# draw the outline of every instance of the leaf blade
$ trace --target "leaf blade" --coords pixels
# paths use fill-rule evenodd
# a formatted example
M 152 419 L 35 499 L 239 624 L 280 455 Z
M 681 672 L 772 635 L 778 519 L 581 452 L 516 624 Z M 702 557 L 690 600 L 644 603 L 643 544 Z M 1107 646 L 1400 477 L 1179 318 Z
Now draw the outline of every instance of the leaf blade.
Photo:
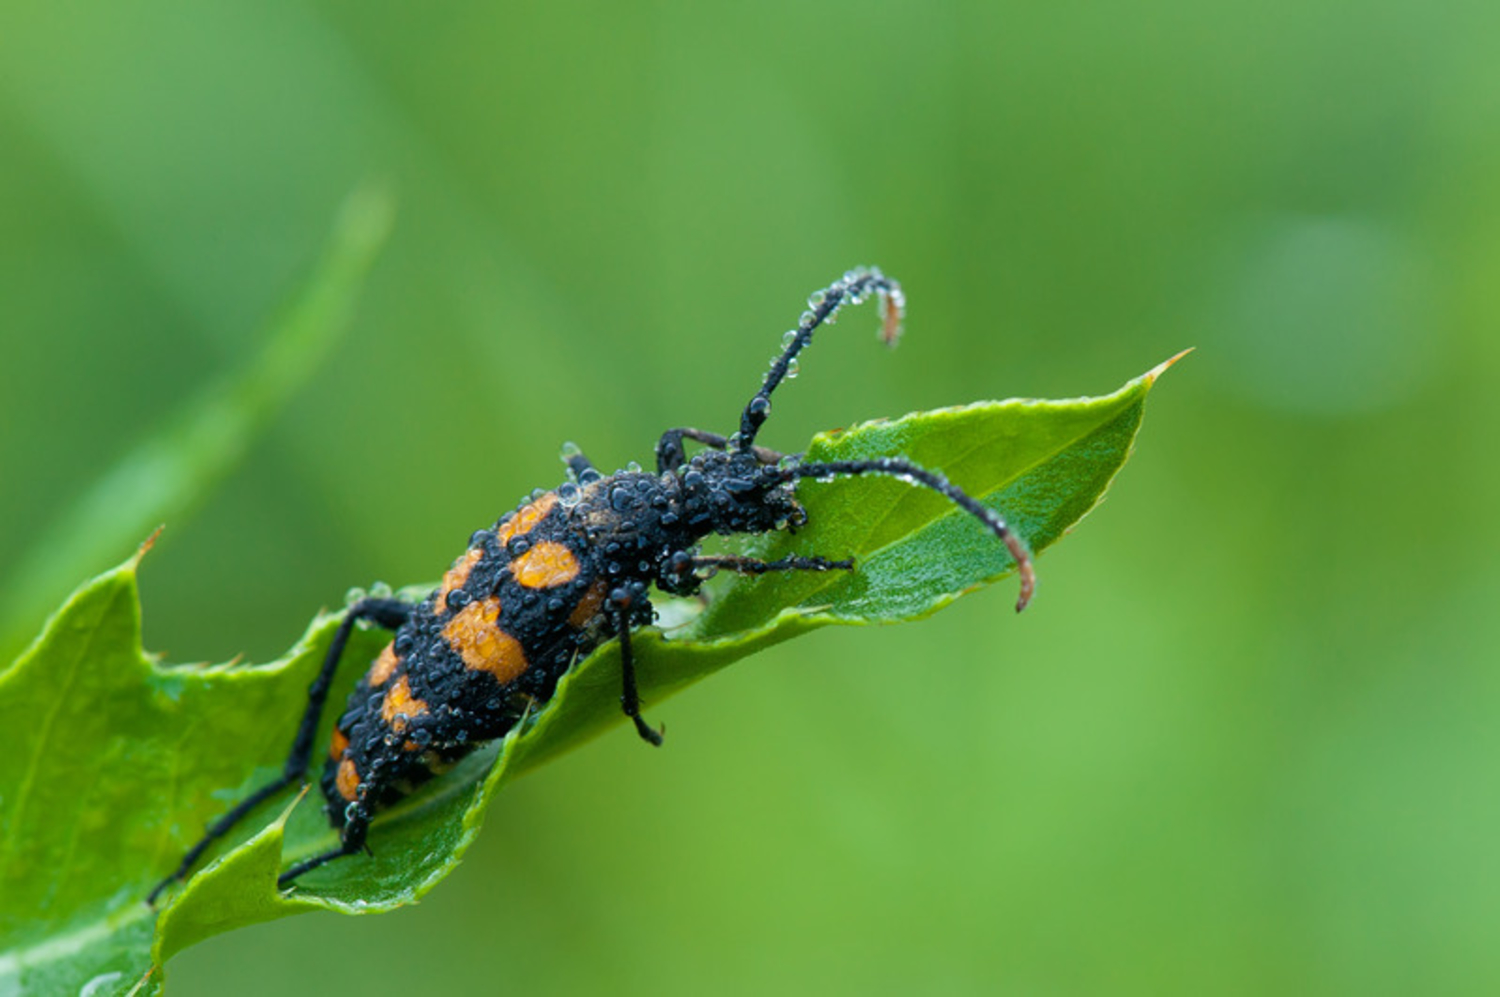
M 277 870 L 336 841 L 316 802 L 283 797 L 215 848 L 189 883 L 173 892 L 155 925 L 140 900 L 216 815 L 277 772 L 340 615 L 320 615 L 286 657 L 269 665 L 165 666 L 152 662 L 139 647 L 138 557 L 78 590 L 20 661 L 0 675 L 0 722 L 23 733 L 25 766 L 0 760 L 0 799 L 21 804 L 0 809 L 0 889 L 0 985 L 46 979 L 48 989 L 75 989 L 97 979 L 104 992 L 157 991 L 164 981 L 159 967 L 176 951 L 227 928 L 317 908 L 356 912 L 386 910 L 414 901 L 450 872 L 473 841 L 491 798 L 511 779 L 619 724 L 619 645 L 609 642 L 563 677 L 552 700 L 492 748 L 380 816 L 372 829 L 373 857 L 333 863 L 304 877 L 290 895 L 275 889 Z M 993 538 L 939 497 L 894 481 L 855 480 L 805 484 L 810 525 L 794 539 L 777 535 L 760 546 L 769 557 L 791 550 L 837 556 L 839 538 L 861 547 L 859 572 L 737 579 L 708 611 L 669 636 L 650 628 L 635 634 L 642 694 L 653 704 L 752 652 L 825 625 L 892 621 L 922 616 L 1014 568 Z M 1106 397 L 1059 403 L 987 403 L 864 426 L 813 441 L 809 460 L 904 454 L 938 467 L 1008 513 L 1040 552 L 1095 507 L 1130 452 L 1147 394 L 1160 368 Z M 356 663 L 372 659 L 387 637 L 375 630 L 355 630 L 347 653 Z M 361 668 L 345 667 L 332 693 L 337 703 L 351 690 Z M 50 703 L 56 719 L 29 724 L 30 703 Z M 315 743 L 325 743 L 338 709 L 330 709 Z M 72 855 L 90 857 L 83 876 L 71 876 Z M 48 828 L 72 831 L 72 840 L 47 838 Z M 101 772 L 91 789 L 77 775 Z M 60 880 L 37 870 L 62 867 Z

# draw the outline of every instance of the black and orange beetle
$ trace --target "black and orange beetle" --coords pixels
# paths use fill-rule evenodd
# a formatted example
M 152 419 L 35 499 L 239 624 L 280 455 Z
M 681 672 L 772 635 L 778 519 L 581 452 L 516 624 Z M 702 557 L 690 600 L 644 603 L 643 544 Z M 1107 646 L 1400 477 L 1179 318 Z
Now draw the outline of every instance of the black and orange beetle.
M 893 344 L 898 335 L 905 305 L 899 285 L 874 269 L 860 269 L 816 293 L 729 437 L 686 427 L 667 430 L 656 445 L 656 472 L 631 469 L 604 476 L 574 447 L 564 452 L 570 479 L 478 532 L 435 590 L 417 605 L 390 598 L 365 598 L 350 607 L 308 692 L 307 706 L 281 776 L 251 794 L 214 823 L 147 900 L 186 875 L 207 848 L 264 800 L 304 778 L 332 678 L 353 627 L 362 619 L 395 632 L 354 691 L 336 727 L 321 781 L 328 817 L 341 836 L 340 846 L 299 863 L 279 875 L 282 888 L 313 868 L 362 849 L 373 815 L 484 743 L 505 735 L 527 712 L 546 702 L 569 667 L 607 639 L 620 640 L 623 710 L 644 740 L 659 746 L 663 736 L 641 718 L 630 638 L 633 629 L 653 621 L 650 586 L 673 595 L 692 595 L 712 572 L 853 570 L 853 561 L 791 555 L 775 561 L 700 554 L 699 543 L 710 535 L 761 534 L 798 527 L 808 519 L 795 494 L 799 480 L 875 474 L 892 476 L 937 491 L 983 522 L 1008 549 L 1021 577 L 1017 609 L 1025 608 L 1035 584 L 1028 548 L 995 513 L 938 474 L 897 458 L 809 463 L 756 445 L 756 436 L 770 413 L 770 396 L 790 373 L 818 327 L 833 318 L 842 305 L 877 295 L 882 307 L 882 338 Z M 683 447 L 688 439 L 705 447 L 689 457 Z

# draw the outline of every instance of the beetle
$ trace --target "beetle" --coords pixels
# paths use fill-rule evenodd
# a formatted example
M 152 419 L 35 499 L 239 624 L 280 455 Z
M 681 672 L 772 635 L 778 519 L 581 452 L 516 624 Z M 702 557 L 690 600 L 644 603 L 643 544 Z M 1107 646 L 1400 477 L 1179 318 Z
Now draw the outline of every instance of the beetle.
M 905 311 L 901 287 L 876 269 L 862 267 L 815 294 L 729 436 L 685 427 L 666 430 L 655 447 L 655 473 L 634 467 L 605 476 L 571 445 L 563 452 L 570 480 L 540 493 L 487 529 L 478 530 L 434 591 L 415 604 L 391 598 L 363 598 L 350 606 L 332 639 L 280 776 L 253 792 L 213 823 L 146 899 L 148 904 L 191 870 L 206 849 L 262 802 L 305 778 L 332 680 L 353 628 L 363 620 L 394 633 L 354 690 L 332 736 L 321 780 L 328 818 L 340 837 L 339 846 L 291 866 L 277 878 L 282 889 L 312 869 L 363 849 L 373 816 L 482 744 L 506 735 L 528 712 L 547 703 L 567 669 L 608 639 L 620 641 L 622 710 L 645 741 L 660 746 L 663 730 L 649 726 L 641 715 L 630 634 L 655 618 L 649 589 L 679 596 L 694 595 L 711 573 L 854 570 L 852 560 L 793 554 L 773 561 L 702 553 L 699 544 L 711 535 L 754 535 L 796 529 L 809 519 L 795 496 L 798 481 L 865 475 L 893 476 L 941 494 L 983 523 L 1008 550 L 1019 571 L 1019 612 L 1033 595 L 1035 575 L 1027 547 L 1002 518 L 941 475 L 899 458 L 813 462 L 758 446 L 756 437 L 770 414 L 770 396 L 791 373 L 817 328 L 832 321 L 842 306 L 878 296 L 883 340 L 894 345 Z M 688 456 L 687 440 L 703 447 Z

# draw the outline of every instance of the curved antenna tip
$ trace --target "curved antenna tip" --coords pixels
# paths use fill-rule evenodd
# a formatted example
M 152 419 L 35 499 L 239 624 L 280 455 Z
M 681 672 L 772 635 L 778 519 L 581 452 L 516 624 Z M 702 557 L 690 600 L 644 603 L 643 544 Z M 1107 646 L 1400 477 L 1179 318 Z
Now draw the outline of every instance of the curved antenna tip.
M 1030 602 L 1036 588 L 1036 575 L 1029 552 L 1014 533 L 1007 531 L 1004 538 L 1007 547 L 1016 563 L 1020 584 L 1020 590 L 1016 606 L 1016 613 L 1022 612 Z
M 892 281 L 890 287 L 879 292 L 882 309 L 882 322 L 880 337 L 887 347 L 894 347 L 900 339 L 905 312 L 905 298 L 900 286 Z
M 1021 588 L 1016 605 L 1016 612 L 1020 613 L 1027 607 L 1035 591 L 1036 579 L 1035 574 L 1029 559 L 1018 564 L 1021 584 Z

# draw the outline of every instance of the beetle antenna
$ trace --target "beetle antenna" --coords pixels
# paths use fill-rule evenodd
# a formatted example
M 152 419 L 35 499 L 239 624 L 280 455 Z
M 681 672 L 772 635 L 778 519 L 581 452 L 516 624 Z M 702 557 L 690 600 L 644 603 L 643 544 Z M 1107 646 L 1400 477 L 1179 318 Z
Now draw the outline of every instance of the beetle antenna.
M 760 428 L 770 414 L 770 395 L 788 375 L 799 353 L 811 343 L 813 333 L 821 324 L 835 322 L 837 312 L 844 303 L 859 304 L 873 291 L 879 296 L 882 315 L 881 338 L 889 346 L 894 346 L 899 336 L 905 309 L 905 298 L 898 283 L 886 277 L 876 268 L 860 268 L 847 272 L 829 287 L 813 293 L 808 300 L 809 309 L 802 314 L 797 328 L 785 334 L 783 351 L 773 362 L 760 389 L 744 408 L 737 437 L 729 446 L 732 451 L 744 451 L 751 447 Z
M 778 477 L 783 481 L 810 478 L 825 480 L 837 477 L 871 474 L 887 475 L 936 491 L 978 519 L 1004 543 L 1016 564 L 1020 580 L 1020 592 L 1016 607 L 1017 613 L 1024 609 L 1033 595 L 1036 579 L 1031 556 L 1024 542 L 1012 531 L 1003 518 L 941 475 L 900 459 L 883 458 L 871 460 L 854 460 L 807 463 L 779 470 Z

